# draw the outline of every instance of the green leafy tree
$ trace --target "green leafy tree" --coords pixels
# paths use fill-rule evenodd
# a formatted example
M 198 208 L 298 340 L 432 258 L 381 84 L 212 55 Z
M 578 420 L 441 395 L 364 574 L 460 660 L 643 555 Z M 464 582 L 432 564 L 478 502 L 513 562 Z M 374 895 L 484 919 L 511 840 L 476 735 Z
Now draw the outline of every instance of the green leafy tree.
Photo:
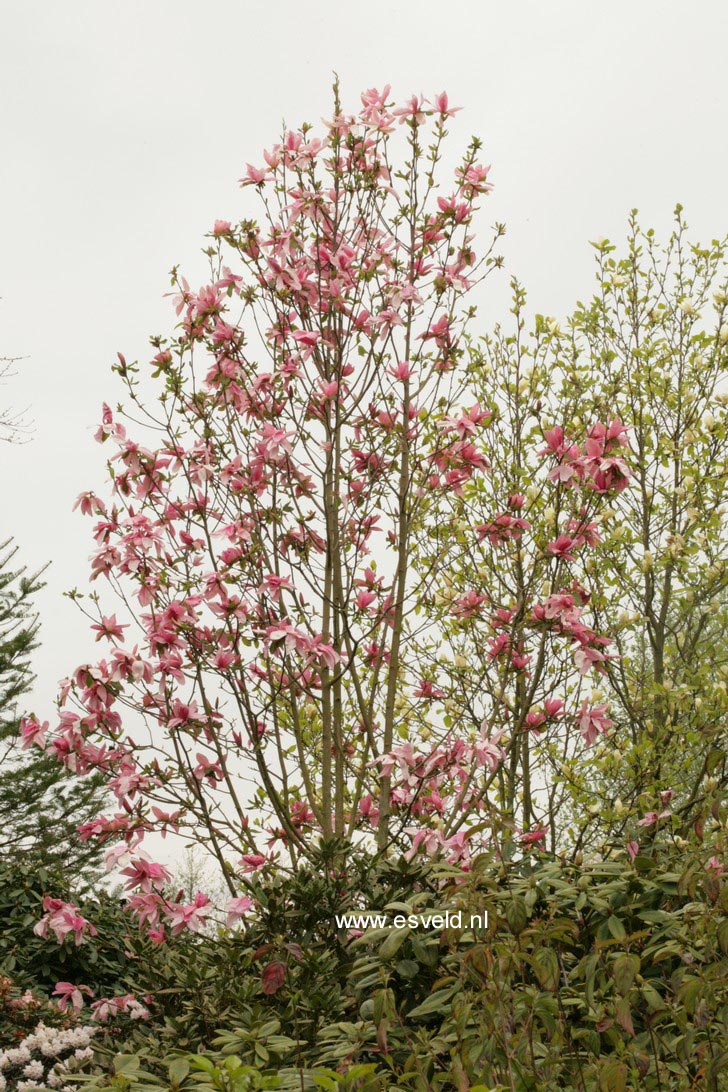
M 719 801 L 726 788 L 725 716 L 728 709 L 728 543 L 725 532 L 728 501 L 728 288 L 725 240 L 702 247 L 689 243 L 680 207 L 673 232 L 663 245 L 631 215 L 627 243 L 621 254 L 606 239 L 595 242 L 598 290 L 565 321 L 541 315 L 529 320 L 525 291 L 514 281 L 513 318 L 470 346 L 470 391 L 492 412 L 488 455 L 492 472 L 467 488 L 484 494 L 484 508 L 504 513 L 485 529 L 499 540 L 491 555 L 452 550 L 453 564 L 443 572 L 438 598 L 456 601 L 470 588 L 499 588 L 489 607 L 510 612 L 512 639 L 531 643 L 531 661 L 515 686 L 503 678 L 503 697 L 509 710 L 510 761 L 497 772 L 505 811 L 549 824 L 552 849 L 636 836 L 647 841 L 661 825 L 670 828 L 679 845 L 690 828 L 717 822 Z M 566 478 L 575 471 L 568 449 L 598 422 L 616 421 L 628 427 L 630 483 L 599 510 L 568 508 L 569 490 L 556 499 L 543 480 L 525 473 L 538 451 L 563 432 L 563 460 L 558 472 Z M 548 660 L 548 633 L 535 641 L 535 616 L 524 607 L 538 593 L 543 598 L 574 593 L 593 629 L 612 638 L 597 688 L 566 664 L 551 679 L 552 696 L 587 712 L 584 717 L 544 717 L 544 707 L 534 704 L 533 689 Z M 591 547 L 581 566 L 583 588 L 568 587 L 553 551 L 560 538 L 578 558 L 582 552 L 573 517 L 589 525 Z M 460 659 L 459 670 L 472 686 L 482 686 L 489 649 L 485 644 L 479 661 Z M 527 540 L 515 517 L 551 531 Z M 644 829 L 636 825 L 650 813 L 656 820 Z M 601 710 L 601 717 L 589 720 L 588 710 Z M 580 734 L 587 736 L 588 748 L 577 745 Z M 454 700 L 451 716 L 463 714 Z
M 609 664 L 606 686 L 617 730 L 616 749 L 608 747 L 601 763 L 605 791 L 597 819 L 622 828 L 646 812 L 673 812 L 662 819 L 680 840 L 691 826 L 700 830 L 715 819 L 727 781 L 725 720 L 728 709 L 728 540 L 725 532 L 728 501 L 728 275 L 726 239 L 701 246 L 690 242 L 680 206 L 668 242 L 660 244 L 651 230 L 642 230 L 633 211 L 624 253 L 605 240 L 595 242 L 598 289 L 591 303 L 578 306 L 562 335 L 551 339 L 551 355 L 569 359 L 575 390 L 587 412 L 607 408 L 630 425 L 634 487 L 620 495 L 603 516 L 604 550 L 592 573 L 592 596 L 600 621 L 615 638 L 617 657 Z

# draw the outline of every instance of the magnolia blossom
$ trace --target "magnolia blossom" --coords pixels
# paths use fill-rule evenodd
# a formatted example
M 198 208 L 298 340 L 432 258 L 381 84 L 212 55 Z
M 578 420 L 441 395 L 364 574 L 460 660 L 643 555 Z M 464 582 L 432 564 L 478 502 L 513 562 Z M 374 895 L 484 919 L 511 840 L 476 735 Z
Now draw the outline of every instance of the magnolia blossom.
M 578 715 L 578 726 L 584 740 L 588 746 L 592 745 L 600 734 L 605 735 L 614 724 L 608 716 L 608 704 L 600 704 L 591 706 L 585 701 L 582 705 Z
M 63 942 L 67 936 L 73 935 L 76 946 L 80 945 L 86 935 L 93 936 L 97 935 L 97 929 L 80 914 L 74 904 L 51 898 L 46 896 L 43 900 L 43 908 L 45 913 L 32 929 L 36 935 L 46 939 L 49 930 L 53 932 L 59 945 Z
M 56 983 L 52 994 L 59 996 L 58 1007 L 61 1011 L 66 1011 L 70 1003 L 74 1011 L 80 1011 L 84 1004 L 83 997 L 84 992 L 89 997 L 93 996 L 93 991 L 88 987 L 84 985 L 75 985 L 66 981 L 61 981 Z
M 648 812 L 638 821 L 637 825 L 643 827 L 649 827 L 658 824 L 660 820 L 670 817 L 672 813 L 668 810 L 664 810 L 658 813 L 657 811 L 653 810 Z
M 172 934 L 176 934 L 186 929 L 191 932 L 200 933 L 206 924 L 206 920 L 212 908 L 209 897 L 199 891 L 192 902 L 186 905 L 178 904 L 173 904 L 165 910 L 171 927 Z
M 226 905 L 226 924 L 229 929 L 239 920 L 243 917 L 248 910 L 252 908 L 254 904 L 251 898 L 245 896 L 243 897 L 233 898 L 228 901 Z
M 548 832 L 548 828 L 543 825 L 539 825 L 529 831 L 524 831 L 519 834 L 519 841 L 524 847 L 531 848 L 533 847 L 542 848 L 545 843 Z

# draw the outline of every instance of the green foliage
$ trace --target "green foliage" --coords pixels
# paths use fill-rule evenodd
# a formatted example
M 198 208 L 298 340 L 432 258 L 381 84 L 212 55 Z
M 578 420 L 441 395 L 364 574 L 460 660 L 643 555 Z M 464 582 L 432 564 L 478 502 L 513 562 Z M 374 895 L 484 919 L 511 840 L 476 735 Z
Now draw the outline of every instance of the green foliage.
M 246 1062 L 279 1061 L 314 1048 L 320 1028 L 351 1013 L 354 1002 L 347 981 L 353 957 L 345 930 L 337 928 L 334 914 L 375 906 L 385 906 L 420 889 L 435 892 L 438 873 L 418 862 L 379 860 L 357 853 L 346 854 L 344 844 L 326 844 L 317 862 L 288 877 L 280 875 L 254 881 L 252 892 L 261 910 L 245 931 L 220 931 L 217 936 L 180 935 L 159 949 L 147 945 L 143 956 L 129 966 L 130 989 L 141 995 L 153 994 L 154 1027 L 142 1030 L 147 1047 L 162 1056 L 175 1047 L 194 1051 L 215 1039 L 219 1029 L 235 1029 L 235 1050 Z
M 265 992 L 261 969 L 274 957 L 284 962 L 296 942 L 269 934 L 263 921 L 236 937 L 204 938 L 191 953 L 180 948 L 168 954 L 168 975 L 187 965 L 187 984 L 157 992 L 157 1025 L 136 1030 L 115 1062 L 109 1047 L 89 1090 L 107 1088 L 130 1092 L 205 1088 L 446 1089 L 586 1090 L 724 1088 L 728 1067 L 728 888 L 697 852 L 681 860 L 673 857 L 667 842 L 633 864 L 620 852 L 581 867 L 546 856 L 506 867 L 481 856 L 463 883 L 435 867 L 357 862 L 357 875 L 369 881 L 368 905 L 393 913 L 421 914 L 435 906 L 462 912 L 463 926 L 438 931 L 377 929 L 333 948 L 331 925 L 305 892 L 321 897 L 322 877 L 314 873 L 272 885 L 269 901 L 273 918 L 287 902 L 302 950 L 286 963 L 286 979 L 273 995 Z M 216 1030 L 201 1041 L 192 1042 L 201 1025 L 193 997 Z M 470 930 L 470 915 L 488 913 L 487 928 Z M 279 1084 L 253 1083 L 274 1076 Z M 269 951 L 257 943 L 267 934 Z
M 19 703 L 28 692 L 33 680 L 29 658 L 37 646 L 39 624 L 32 607 L 33 596 L 41 589 L 40 573 L 27 577 L 23 568 L 15 568 L 13 563 L 17 548 L 6 542 L 0 544 L 0 827 L 3 833 L 0 842 L 0 863 L 23 857 L 25 871 L 29 872 L 39 867 L 48 869 L 62 866 L 77 892 L 87 888 L 97 871 L 101 851 L 96 844 L 79 842 L 76 827 L 101 809 L 103 799 L 99 777 L 71 778 L 62 765 L 34 747 L 28 752 L 21 749 L 18 736 Z
M 570 423 L 610 413 L 630 427 L 633 482 L 601 517 L 602 546 L 593 556 L 589 586 L 598 626 L 613 638 L 618 656 L 610 663 L 604 688 L 616 725 L 614 746 L 605 745 L 590 768 L 576 774 L 575 782 L 588 783 L 588 793 L 576 791 L 577 829 L 582 840 L 608 830 L 612 836 L 657 805 L 660 790 L 675 790 L 676 836 L 708 821 L 728 782 L 725 718 L 728 707 L 728 539 L 726 535 L 728 499 L 728 240 L 713 240 L 707 245 L 692 243 L 679 205 L 672 234 L 663 244 L 631 214 L 626 245 L 618 247 L 606 240 L 595 241 L 596 289 L 593 299 L 578 305 L 568 321 L 554 326 L 541 318 L 536 337 L 542 352 L 542 382 L 548 389 L 551 370 L 559 370 L 568 380 L 572 399 L 565 406 Z M 587 794 L 594 813 L 585 818 L 581 804 Z
M 152 945 L 140 939 L 137 930 L 117 899 L 106 893 L 80 904 L 81 912 L 91 920 L 98 931 L 97 937 L 88 935 L 78 947 L 69 936 L 61 946 L 51 937 L 43 939 L 34 935 L 33 928 L 43 915 L 42 903 L 44 895 L 69 898 L 67 882 L 62 874 L 41 868 L 28 871 L 23 862 L 0 861 L 0 974 L 10 976 L 18 988 L 50 993 L 58 981 L 72 981 L 90 986 L 98 996 L 129 991 L 129 978 L 143 958 L 143 952 Z

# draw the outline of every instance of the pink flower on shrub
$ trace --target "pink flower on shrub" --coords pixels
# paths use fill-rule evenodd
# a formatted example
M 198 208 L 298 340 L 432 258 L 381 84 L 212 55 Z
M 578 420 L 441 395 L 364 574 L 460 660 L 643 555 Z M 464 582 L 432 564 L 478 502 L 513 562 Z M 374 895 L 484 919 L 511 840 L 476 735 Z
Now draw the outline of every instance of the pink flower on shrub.
M 434 856 L 443 844 L 444 840 L 442 832 L 435 829 L 424 829 L 408 828 L 406 833 L 413 833 L 414 835 L 411 848 L 404 855 L 405 860 L 411 861 L 417 854 L 421 847 L 429 856 Z
M 80 914 L 74 904 L 65 902 L 61 900 L 45 897 L 43 901 L 43 908 L 46 912 L 33 928 L 34 934 L 45 939 L 49 930 L 53 932 L 59 945 L 68 936 L 73 934 L 76 946 L 80 945 L 86 934 L 93 936 L 97 935 L 97 929 Z
M 122 870 L 121 874 L 128 877 L 126 885 L 128 889 L 138 887 L 144 892 L 150 893 L 155 889 L 160 889 L 171 880 L 171 874 L 166 867 L 151 860 L 145 852 L 139 851 L 126 868 Z
M 35 717 L 23 717 L 20 722 L 20 728 L 22 739 L 22 749 L 26 749 L 34 744 L 45 750 L 47 739 L 47 734 L 49 730 L 49 724 L 47 721 L 42 723 L 38 722 Z
M 242 918 L 245 914 L 254 904 L 252 899 L 246 896 L 237 898 L 233 898 L 228 901 L 226 905 L 226 924 L 227 928 L 231 928 L 236 922 Z
M 259 870 L 270 858 L 259 853 L 243 854 L 241 858 L 242 871 L 246 873 Z
M 128 1014 L 132 1020 L 144 1020 L 149 1018 L 150 1014 L 147 1008 L 132 994 L 128 994 L 110 998 L 101 998 L 91 1005 L 94 1021 L 105 1024 L 109 1019 L 122 1014 Z M 144 999 L 149 1002 L 149 997 Z
M 60 1010 L 65 1012 L 70 1004 L 73 1010 L 77 1012 L 84 1007 L 83 993 L 90 997 L 93 996 L 93 991 L 88 987 L 84 985 L 76 986 L 68 982 L 62 981 L 57 982 L 53 991 L 53 995 L 57 995 L 59 999 L 57 1003 Z
M 167 910 L 167 916 L 171 926 L 171 931 L 174 936 L 186 929 L 192 932 L 200 933 L 204 927 L 211 908 L 210 898 L 199 891 L 192 903 L 184 905 L 180 904 L 170 904 L 171 908 Z

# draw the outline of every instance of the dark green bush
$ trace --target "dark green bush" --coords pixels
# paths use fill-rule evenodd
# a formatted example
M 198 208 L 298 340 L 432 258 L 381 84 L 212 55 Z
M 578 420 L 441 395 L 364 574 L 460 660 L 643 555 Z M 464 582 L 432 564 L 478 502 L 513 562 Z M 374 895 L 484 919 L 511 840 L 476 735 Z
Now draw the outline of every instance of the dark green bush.
M 277 1078 L 280 1088 L 515 1090 L 716 1090 L 728 1087 L 728 919 L 728 887 L 696 853 L 680 859 L 639 856 L 633 865 L 623 853 L 579 868 L 546 856 L 504 867 L 482 856 L 463 882 L 444 866 L 365 861 L 270 882 L 261 893 L 262 915 L 248 930 L 155 953 L 158 982 L 154 1026 L 135 1030 L 116 1065 L 108 1051 L 94 1087 L 192 1092 L 201 1087 L 230 1092 L 257 1087 L 250 1072 Z M 347 942 L 336 930 L 332 916 L 344 905 L 420 913 L 430 908 L 462 908 L 465 925 L 470 913 L 488 911 L 488 929 L 477 936 L 465 928 L 431 932 L 386 929 Z
M 42 868 L 28 870 L 20 858 L 16 862 L 0 861 L 0 973 L 10 976 L 20 988 L 49 992 L 59 980 L 85 983 L 100 995 L 123 991 L 134 964 L 138 959 L 139 940 L 133 925 L 117 898 L 105 894 L 77 905 L 98 930 L 98 936 L 89 936 L 77 947 L 70 937 L 60 946 L 52 938 L 43 939 L 34 935 L 33 928 L 42 916 L 44 895 L 74 901 L 61 874 Z

